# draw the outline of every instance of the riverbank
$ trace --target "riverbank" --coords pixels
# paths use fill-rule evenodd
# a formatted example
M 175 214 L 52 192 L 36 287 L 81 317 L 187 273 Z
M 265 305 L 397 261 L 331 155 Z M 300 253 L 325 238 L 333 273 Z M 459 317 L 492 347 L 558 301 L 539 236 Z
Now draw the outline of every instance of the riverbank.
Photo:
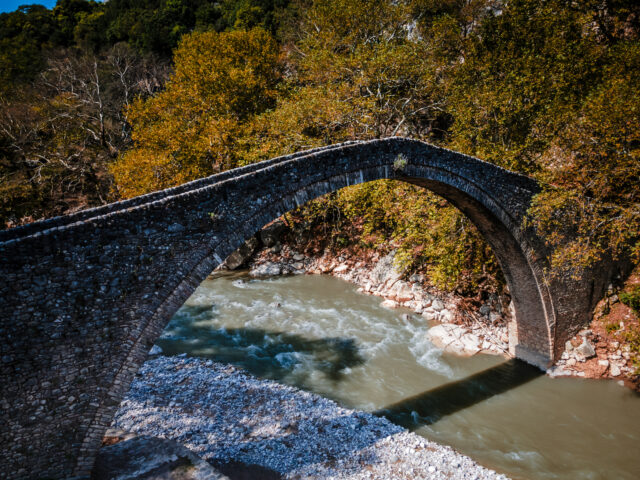
M 636 313 L 627 305 L 620 300 L 622 291 L 611 288 L 607 294 L 596 307 L 594 317 L 588 328 L 584 329 L 566 343 L 565 350 L 550 373 L 554 375 L 577 376 L 594 379 L 605 378 L 615 379 L 634 390 L 640 392 L 640 357 L 638 350 L 640 343 L 640 322 Z M 626 289 L 640 284 L 640 272 L 635 271 L 626 282 Z
M 506 476 L 485 468 L 450 448 L 429 441 L 374 415 L 341 407 L 334 402 L 317 395 L 271 381 L 258 380 L 235 367 L 197 358 L 158 356 L 147 361 L 138 373 L 113 422 L 113 427 L 136 434 L 173 440 L 234 479 L 228 472 L 261 468 L 265 478 L 284 479 L 404 479 L 408 478 L 506 480 Z
M 431 288 L 423 275 L 413 275 L 406 279 L 394 265 L 395 250 L 383 256 L 374 252 L 366 259 L 353 255 L 347 249 L 337 256 L 327 251 L 320 257 L 309 257 L 283 245 L 276 248 L 264 249 L 250 259 L 250 276 L 261 277 L 284 274 L 328 274 L 358 285 L 360 293 L 383 297 L 382 306 L 390 309 L 403 308 L 411 310 L 428 321 L 435 321 L 439 323 L 428 331 L 429 340 L 447 352 L 465 356 L 486 353 L 511 357 L 509 350 L 509 324 L 511 316 L 494 295 L 475 312 L 463 307 L 461 299 Z
M 257 277 L 292 274 L 328 274 L 358 285 L 360 292 L 381 297 L 385 308 L 407 308 L 426 319 L 440 323 L 429 330 L 428 337 L 431 342 L 449 353 L 466 356 L 482 353 L 500 355 L 510 358 L 514 356 L 516 328 L 510 306 L 504 306 L 504 300 L 492 294 L 479 306 L 472 306 L 461 297 L 443 292 L 432 287 L 423 275 L 412 275 L 407 278 L 394 267 L 394 250 L 384 255 L 377 252 L 354 252 L 346 248 L 337 253 L 325 249 L 319 256 L 305 255 L 280 242 L 281 230 L 270 228 L 261 240 L 270 247 L 256 248 L 261 241 L 256 240 L 251 249 L 247 249 L 241 263 L 248 264 L 250 275 Z M 628 341 L 616 334 L 622 321 L 622 328 L 638 328 L 638 319 L 629 308 L 619 302 L 617 294 L 612 290 L 598 305 L 592 324 L 566 343 L 564 352 L 558 360 L 546 373 L 553 377 L 571 376 L 596 379 L 615 379 L 634 390 L 640 391 L 640 376 L 634 363 L 634 354 Z

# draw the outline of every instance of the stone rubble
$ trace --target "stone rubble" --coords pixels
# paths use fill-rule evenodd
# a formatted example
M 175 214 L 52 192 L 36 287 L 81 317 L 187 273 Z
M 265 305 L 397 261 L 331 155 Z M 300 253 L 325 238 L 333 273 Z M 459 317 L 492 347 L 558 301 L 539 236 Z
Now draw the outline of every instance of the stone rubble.
M 240 464 L 268 469 L 279 475 L 272 478 L 294 479 L 446 479 L 507 480 L 506 476 L 487 469 L 449 447 L 438 445 L 374 415 L 341 407 L 334 402 L 317 395 L 271 381 L 258 380 L 235 367 L 197 358 L 159 356 L 147 361 L 138 373 L 114 419 L 113 428 L 142 435 L 173 440 L 224 472 L 224 465 Z
M 583 329 L 565 344 L 565 349 L 560 358 L 547 372 L 550 376 L 574 376 L 581 377 L 592 376 L 596 373 L 598 377 L 613 378 L 623 376 L 633 375 L 634 369 L 630 362 L 630 345 L 621 346 L 617 341 L 604 346 L 591 329 Z M 592 371 L 585 373 L 585 362 L 590 360 L 597 361 L 597 372 Z
M 295 251 L 288 246 L 275 242 L 272 248 L 264 250 L 257 255 L 250 264 L 250 276 L 263 277 L 284 274 L 329 274 L 358 285 L 358 292 L 383 297 L 382 306 L 390 309 L 402 307 L 410 309 L 423 316 L 426 320 L 441 323 L 429 329 L 429 338 L 437 345 L 451 353 L 467 356 L 482 353 L 510 356 L 507 316 L 493 306 L 499 302 L 488 302 L 482 305 L 478 313 L 484 320 L 475 319 L 469 324 L 460 325 L 461 313 L 454 300 L 440 293 L 435 293 L 426 288 L 425 279 L 422 275 L 411 275 L 407 280 L 403 280 L 403 274 L 394 267 L 394 251 L 380 258 L 372 267 L 370 263 L 342 256 L 336 257 L 327 253 L 319 257 L 309 257 Z

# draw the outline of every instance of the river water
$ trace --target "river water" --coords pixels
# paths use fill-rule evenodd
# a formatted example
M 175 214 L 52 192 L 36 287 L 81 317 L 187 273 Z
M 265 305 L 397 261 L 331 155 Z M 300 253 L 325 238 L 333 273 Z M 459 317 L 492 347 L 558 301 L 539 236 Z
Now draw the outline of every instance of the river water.
M 359 294 L 354 285 L 332 277 L 303 275 L 256 280 L 240 273 L 205 280 L 170 322 L 157 344 L 169 355 L 184 353 L 239 365 L 258 377 L 273 379 L 321 394 L 349 407 L 377 412 L 429 439 L 451 446 L 482 464 L 517 479 L 640 479 L 640 396 L 612 381 L 597 381 L 571 378 L 551 379 L 523 363 L 485 354 L 463 359 L 444 353 L 425 339 L 428 326 L 424 319 L 406 310 L 390 310 L 380 307 L 381 298 Z

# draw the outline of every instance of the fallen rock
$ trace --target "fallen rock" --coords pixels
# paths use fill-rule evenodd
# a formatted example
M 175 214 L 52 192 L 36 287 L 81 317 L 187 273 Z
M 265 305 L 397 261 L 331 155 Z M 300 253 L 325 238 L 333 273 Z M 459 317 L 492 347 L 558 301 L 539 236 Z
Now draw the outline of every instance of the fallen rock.
M 445 307 L 442 301 L 438 299 L 434 299 L 431 305 L 432 309 L 437 312 L 438 312 L 442 311 Z
M 583 338 L 582 344 L 576 348 L 575 347 L 575 352 L 579 355 L 585 358 L 590 358 L 596 355 L 595 349 L 587 339 L 585 335 Z
M 573 372 L 565 370 L 561 367 L 561 366 L 557 365 L 546 370 L 546 374 L 553 378 L 553 377 L 568 376 L 574 376 Z
M 447 323 L 451 323 L 454 319 L 454 314 L 449 310 L 445 308 L 446 309 L 443 309 L 439 312 L 441 321 Z
M 427 310 L 426 310 L 422 312 L 422 315 L 426 320 L 431 321 L 432 321 L 436 319 L 437 315 L 435 312 Z
M 405 302 L 413 300 L 414 296 L 413 292 L 410 285 L 405 282 L 401 281 L 397 281 L 394 285 L 391 292 L 391 297 L 395 296 L 395 300 L 399 302 Z
M 430 328 L 427 333 L 428 339 L 437 346 L 447 352 L 465 356 L 471 356 L 480 352 L 482 344 L 480 338 L 476 335 L 467 331 L 464 327 L 454 324 L 444 323 Z
M 282 268 L 280 264 L 275 263 L 271 262 L 267 262 L 262 264 L 261 264 L 252 269 L 249 273 L 250 276 L 256 277 L 273 276 L 278 275 L 282 272 Z
M 258 249 L 259 245 L 259 240 L 255 237 L 251 237 L 238 249 L 230 255 L 224 262 L 224 266 L 230 270 L 234 270 L 246 264 L 251 259 Z
M 279 243 L 281 238 L 287 227 L 282 220 L 277 220 L 266 226 L 260 231 L 259 235 L 262 242 L 266 247 L 271 247 Z
M 346 272 L 349 268 L 349 266 L 345 264 L 342 264 L 333 269 L 333 273 L 342 273 Z
M 396 301 L 388 299 L 385 299 L 381 304 L 382 307 L 391 309 L 396 308 L 400 305 L 396 302 Z
M 153 345 L 148 354 L 151 355 L 159 355 L 163 353 L 163 352 L 162 348 L 157 345 Z

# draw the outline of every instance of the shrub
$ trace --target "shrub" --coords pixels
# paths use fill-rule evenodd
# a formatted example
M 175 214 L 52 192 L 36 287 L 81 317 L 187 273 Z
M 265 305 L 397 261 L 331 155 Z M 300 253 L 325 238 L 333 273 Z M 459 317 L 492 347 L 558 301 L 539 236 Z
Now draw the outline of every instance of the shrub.
M 619 295 L 620 301 L 631 308 L 638 315 L 640 315 L 640 285 L 636 285 L 638 286 L 633 287 L 630 291 L 624 292 Z

